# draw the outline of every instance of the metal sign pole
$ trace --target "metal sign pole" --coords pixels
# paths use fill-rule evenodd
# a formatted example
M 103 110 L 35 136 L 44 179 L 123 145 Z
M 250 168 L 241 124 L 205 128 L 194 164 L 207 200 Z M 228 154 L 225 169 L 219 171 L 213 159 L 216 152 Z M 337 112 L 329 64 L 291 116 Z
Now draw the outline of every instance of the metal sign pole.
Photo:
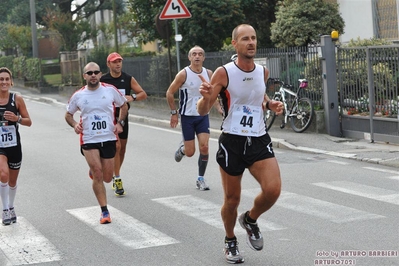
M 177 62 L 177 72 L 181 71 L 180 70 L 180 63 L 179 46 L 179 42 L 181 41 L 181 37 L 178 34 L 178 24 L 177 19 L 174 19 L 175 31 L 176 50 Z

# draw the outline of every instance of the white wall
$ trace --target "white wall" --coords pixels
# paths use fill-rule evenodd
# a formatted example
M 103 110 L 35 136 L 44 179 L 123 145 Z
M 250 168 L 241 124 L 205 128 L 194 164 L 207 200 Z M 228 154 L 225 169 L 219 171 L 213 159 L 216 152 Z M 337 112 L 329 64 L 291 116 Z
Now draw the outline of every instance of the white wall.
M 341 15 L 345 23 L 344 34 L 340 36 L 340 43 L 346 43 L 353 39 L 357 39 L 358 36 L 362 39 L 369 39 L 374 37 L 373 31 L 372 0 L 338 0 L 339 7 Z

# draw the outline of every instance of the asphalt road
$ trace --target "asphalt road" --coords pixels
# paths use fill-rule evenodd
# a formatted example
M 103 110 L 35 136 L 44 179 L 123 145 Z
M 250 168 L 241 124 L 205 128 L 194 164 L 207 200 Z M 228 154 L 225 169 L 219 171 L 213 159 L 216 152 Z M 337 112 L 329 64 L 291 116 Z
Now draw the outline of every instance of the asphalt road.
M 141 123 L 131 123 L 126 158 L 122 170 L 122 176 L 127 194 L 123 197 L 116 197 L 107 183 L 108 202 L 113 222 L 107 225 L 99 225 L 100 210 L 92 191 L 86 163 L 79 150 L 78 137 L 64 120 L 65 109 L 62 104 L 26 99 L 33 122 L 32 128 L 21 127 L 24 158 L 18 185 L 18 192 L 15 204 L 18 217 L 16 225 L 0 226 L 0 265 L 101 265 L 226 265 L 222 252 L 224 235 L 220 214 L 223 195 L 218 168 L 214 159 L 217 143 L 215 137 L 210 140 L 210 157 L 206 177 L 211 187 L 211 191 L 199 191 L 195 189 L 197 158 L 185 158 L 179 163 L 174 162 L 173 155 L 181 139 L 180 131 Z M 282 194 L 274 207 L 257 221 L 265 238 L 265 249 L 256 253 L 245 244 L 245 233 L 240 227 L 236 228 L 240 250 L 246 260 L 245 265 L 329 265 L 333 263 L 341 265 L 399 265 L 399 211 L 399 173 L 396 168 L 338 157 L 276 148 L 276 155 L 279 161 L 283 182 Z M 258 185 L 246 171 L 243 180 L 240 213 L 251 207 L 254 195 L 259 191 Z

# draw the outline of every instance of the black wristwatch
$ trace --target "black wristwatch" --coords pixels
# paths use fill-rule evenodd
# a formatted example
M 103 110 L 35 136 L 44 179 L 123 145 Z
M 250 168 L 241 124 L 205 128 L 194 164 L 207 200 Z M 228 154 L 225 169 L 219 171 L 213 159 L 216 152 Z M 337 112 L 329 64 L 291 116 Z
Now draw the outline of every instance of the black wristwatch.
M 171 112 L 171 115 L 176 115 L 177 114 L 177 110 L 171 110 L 170 114 Z
M 123 120 L 119 120 L 118 118 L 118 122 L 123 128 L 125 125 L 125 121 Z
M 136 102 L 137 96 L 137 95 L 133 93 L 131 96 L 132 96 L 134 102 L 135 100 Z

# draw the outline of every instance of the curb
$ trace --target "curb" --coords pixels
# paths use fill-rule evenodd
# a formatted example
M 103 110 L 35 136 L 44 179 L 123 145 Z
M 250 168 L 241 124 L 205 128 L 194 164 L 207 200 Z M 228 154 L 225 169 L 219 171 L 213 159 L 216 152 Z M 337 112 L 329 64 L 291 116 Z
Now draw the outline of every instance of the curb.
M 273 147 L 281 149 L 286 149 L 303 152 L 315 154 L 322 154 L 330 156 L 348 159 L 353 159 L 359 161 L 383 165 L 392 167 L 399 168 L 399 157 L 395 158 L 386 159 L 378 158 L 372 158 L 360 157 L 356 154 L 344 153 L 327 151 L 308 147 L 296 146 L 290 143 L 283 139 L 272 138 Z M 168 120 L 160 119 L 153 118 L 129 114 L 129 121 L 134 122 L 171 129 L 170 125 Z M 55 104 L 65 106 L 66 104 L 49 97 L 35 97 L 23 96 L 32 100 L 33 100 L 50 104 Z M 221 130 L 210 128 L 210 137 L 218 139 L 221 133 Z M 331 141 L 336 142 L 337 140 L 333 138 Z

